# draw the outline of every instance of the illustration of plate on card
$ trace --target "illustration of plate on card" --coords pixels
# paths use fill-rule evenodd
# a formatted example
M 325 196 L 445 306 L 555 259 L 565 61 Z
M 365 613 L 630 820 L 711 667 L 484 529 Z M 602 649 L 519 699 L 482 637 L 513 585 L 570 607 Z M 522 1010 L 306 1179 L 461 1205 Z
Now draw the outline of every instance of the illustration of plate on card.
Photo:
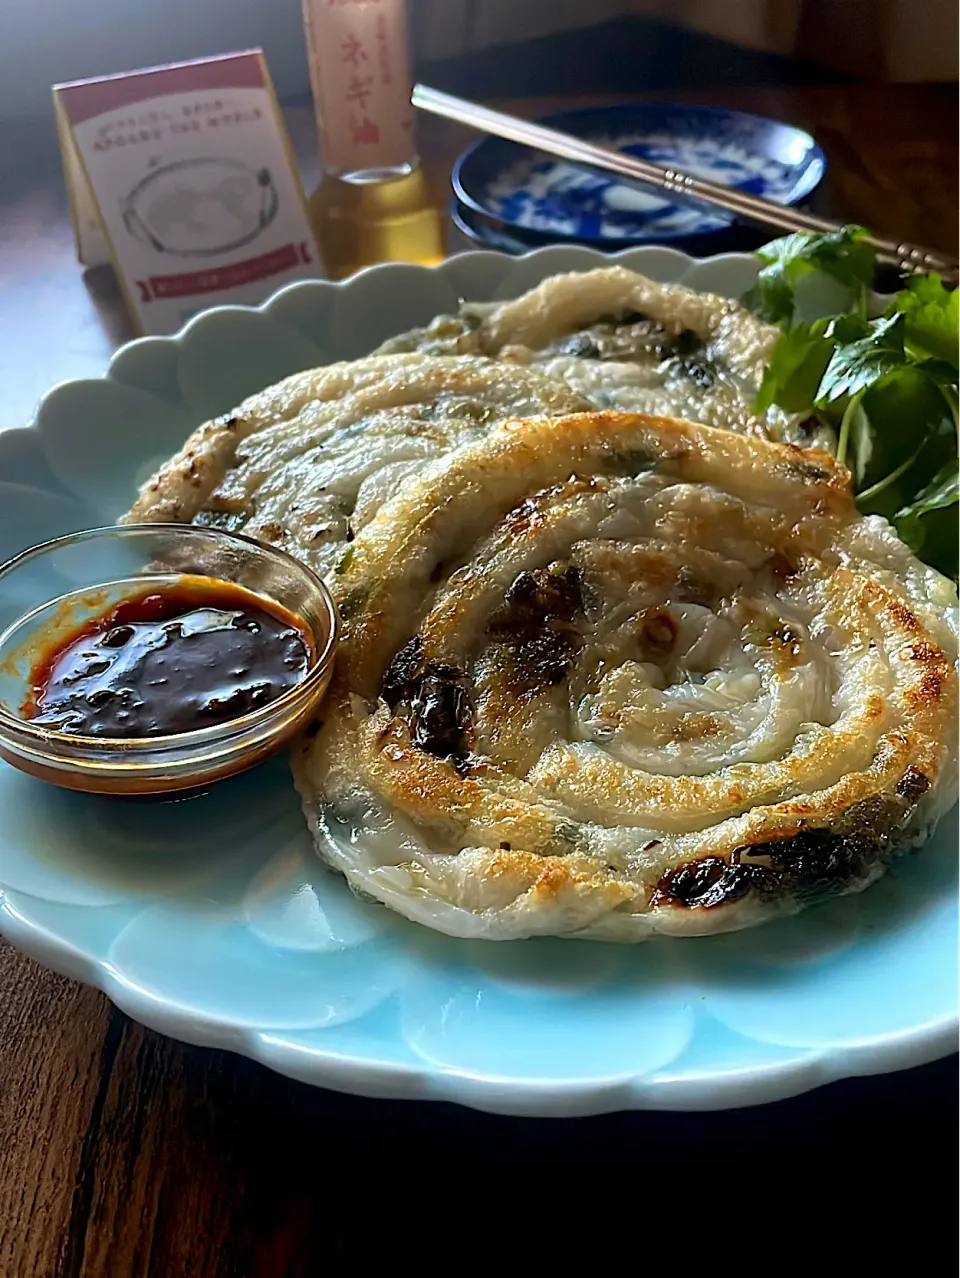
M 278 209 L 278 195 L 269 168 L 254 169 L 235 159 L 211 157 L 182 160 L 153 170 L 134 187 L 123 202 L 122 218 L 129 235 L 159 252 L 182 256 L 205 256 L 226 252 L 249 244 L 274 220 Z

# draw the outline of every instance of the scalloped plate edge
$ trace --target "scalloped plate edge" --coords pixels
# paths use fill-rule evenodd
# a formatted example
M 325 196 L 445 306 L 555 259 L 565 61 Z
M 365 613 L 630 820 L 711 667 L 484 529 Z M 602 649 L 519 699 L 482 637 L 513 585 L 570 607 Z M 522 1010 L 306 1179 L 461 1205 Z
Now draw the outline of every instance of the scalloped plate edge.
M 16 894 L 0 893 L 0 931 L 11 944 L 51 969 L 99 989 L 124 1013 L 147 1028 L 192 1045 L 236 1052 L 294 1080 L 340 1092 L 372 1098 L 448 1101 L 489 1113 L 514 1116 L 575 1117 L 629 1110 L 710 1111 L 757 1106 L 782 1100 L 848 1077 L 885 1073 L 925 1064 L 957 1050 L 957 1020 L 952 1018 L 841 1049 L 799 1050 L 794 1058 L 720 1076 L 708 1072 L 697 1078 L 646 1077 L 620 1074 L 586 1081 L 521 1079 L 432 1066 L 424 1062 L 414 1066 L 310 1048 L 285 1041 L 282 1034 L 254 1030 L 196 1012 L 179 1010 L 123 978 L 108 962 L 94 958 L 21 915 L 16 907 Z
M 604 253 L 588 246 L 542 246 L 522 255 L 511 256 L 490 250 L 473 250 L 453 255 L 434 265 L 386 262 L 365 267 L 343 282 L 321 279 L 295 281 L 279 289 L 257 306 L 229 305 L 209 308 L 193 316 L 174 334 L 135 338 L 125 343 L 114 352 L 100 377 L 65 379 L 54 384 L 41 397 L 28 424 L 20 429 L 32 429 L 46 402 L 63 388 L 84 381 L 107 380 L 127 384 L 112 374 L 113 367 L 132 350 L 153 346 L 175 347 L 189 339 L 199 324 L 208 324 L 212 316 L 233 312 L 262 314 L 283 327 L 291 327 L 283 316 L 272 313 L 282 298 L 287 304 L 291 296 L 308 296 L 311 292 L 337 290 L 374 275 L 392 274 L 398 268 L 408 272 L 410 268 L 443 277 L 462 274 L 465 268 L 456 263 L 488 263 L 502 266 L 508 272 L 516 263 L 539 262 L 560 255 L 569 258 L 575 254 L 579 260 L 577 266 L 564 269 L 582 269 L 582 263 L 630 265 L 636 259 L 671 260 L 684 268 L 678 282 L 694 267 L 699 272 L 703 267 L 716 263 L 736 262 L 743 267 L 759 269 L 759 263 L 753 254 L 736 252 L 720 253 L 701 258 L 692 258 L 680 250 L 666 246 L 633 246 L 614 253 Z

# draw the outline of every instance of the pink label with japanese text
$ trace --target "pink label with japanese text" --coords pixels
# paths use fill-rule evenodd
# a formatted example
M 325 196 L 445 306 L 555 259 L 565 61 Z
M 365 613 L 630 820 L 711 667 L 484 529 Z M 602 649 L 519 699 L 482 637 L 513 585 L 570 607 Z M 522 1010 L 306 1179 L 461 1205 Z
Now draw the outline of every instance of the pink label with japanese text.
M 350 170 L 400 166 L 414 160 L 413 109 L 410 101 L 411 79 L 406 36 L 406 15 L 403 0 L 302 0 L 309 44 L 311 79 L 322 138 L 323 161 L 329 169 Z
M 54 92 L 69 129 L 69 143 L 87 179 L 136 321 L 144 333 L 171 333 L 200 309 L 223 303 L 257 304 L 285 283 L 322 274 L 296 171 L 291 166 L 282 122 L 260 52 L 250 52 L 60 86 Z

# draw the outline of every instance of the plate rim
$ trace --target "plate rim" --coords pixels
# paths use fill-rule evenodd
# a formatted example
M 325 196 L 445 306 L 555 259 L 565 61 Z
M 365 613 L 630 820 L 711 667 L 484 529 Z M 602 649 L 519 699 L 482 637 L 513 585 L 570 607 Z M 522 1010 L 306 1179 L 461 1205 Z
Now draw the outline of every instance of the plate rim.
M 255 1061 L 288 1078 L 342 1093 L 380 1099 L 446 1101 L 479 1111 L 517 1117 L 570 1118 L 629 1111 L 710 1112 L 759 1106 L 788 1099 L 842 1079 L 894 1072 L 927 1064 L 957 1051 L 957 1017 L 949 1017 L 842 1048 L 797 1049 L 794 1059 L 687 1079 L 660 1078 L 650 1082 L 640 1076 L 621 1072 L 586 1080 L 498 1076 L 419 1060 L 415 1065 L 285 1043 L 283 1031 L 259 1031 L 173 1004 L 122 978 L 106 959 L 95 959 L 18 912 L 9 895 L 0 890 L 0 934 L 19 950 L 52 970 L 102 991 L 122 1013 L 149 1029 L 190 1045 L 230 1051 Z
M 568 1079 L 496 1076 L 420 1059 L 413 1064 L 303 1046 L 283 1041 L 289 1031 L 256 1029 L 231 1019 L 212 1016 L 135 985 L 113 966 L 108 955 L 92 954 L 29 915 L 29 896 L 0 887 L 0 935 L 44 965 L 102 991 L 121 1011 L 148 1027 L 180 1041 L 238 1052 L 288 1077 L 336 1091 L 379 1098 L 444 1100 L 491 1113 L 539 1117 L 571 1117 L 629 1110 L 707 1111 L 747 1107 L 785 1099 L 840 1079 L 906 1069 L 946 1056 L 957 1049 L 958 1019 L 955 1011 L 932 1021 L 865 1038 L 854 1043 L 791 1048 L 787 1059 L 733 1067 L 722 1073 L 712 1067 L 678 1078 L 619 1073 L 605 1078 L 596 1074 Z M 678 276 L 708 263 L 733 261 L 758 265 L 753 254 L 738 252 L 694 257 L 671 246 L 630 246 L 609 255 L 585 246 L 543 246 L 517 257 L 484 249 L 471 251 L 428 267 L 381 262 L 343 281 L 295 281 L 278 290 L 258 306 L 211 308 L 193 317 L 174 335 L 136 339 L 118 348 L 100 379 L 69 379 L 56 384 L 42 398 L 27 432 L 34 431 L 46 398 L 65 387 L 92 380 L 110 380 L 113 363 L 129 349 L 145 343 L 179 344 L 194 325 L 221 311 L 269 312 L 276 300 L 293 290 L 344 289 L 360 278 L 397 270 L 438 273 L 459 257 L 503 264 L 503 277 L 523 262 L 560 255 L 604 262 L 655 252 L 677 260 Z M 18 908 L 18 895 L 24 896 L 24 914 Z M 567 264 L 558 270 L 581 269 Z

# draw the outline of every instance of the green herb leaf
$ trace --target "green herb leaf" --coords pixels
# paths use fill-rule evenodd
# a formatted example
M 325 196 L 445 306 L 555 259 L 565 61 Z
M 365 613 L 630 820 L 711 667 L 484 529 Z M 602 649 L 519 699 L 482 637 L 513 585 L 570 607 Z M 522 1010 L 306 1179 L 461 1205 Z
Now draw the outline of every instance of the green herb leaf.
M 922 360 L 916 366 L 921 368 L 927 377 L 942 388 L 955 388 L 957 383 L 958 370 L 947 361 L 931 358 Z
M 858 228 L 848 228 L 834 236 L 796 235 L 776 241 L 760 252 L 764 265 L 750 300 L 766 316 L 784 326 L 755 403 L 760 412 L 775 404 L 791 414 L 812 414 L 837 432 L 837 459 L 850 468 L 859 509 L 892 519 L 902 537 L 926 562 L 955 577 L 958 564 L 958 330 L 958 292 L 946 289 L 937 275 L 915 277 L 896 297 L 882 320 L 866 320 L 866 289 L 872 278 L 873 256 Z M 835 315 L 809 323 L 810 302 L 826 295 L 825 276 L 833 280 L 834 296 L 840 298 Z M 820 273 L 812 292 L 805 287 L 815 271 Z M 842 299 L 860 298 L 852 307 Z
M 960 472 L 953 458 L 942 466 L 936 475 L 917 495 L 912 502 L 897 512 L 896 520 L 904 520 L 917 519 L 933 510 L 942 508 L 957 503 L 960 496 Z
M 905 342 L 909 351 L 920 358 L 929 357 L 944 361 L 952 370 L 955 381 L 958 368 L 958 290 L 947 290 L 937 274 L 913 277 L 905 290 L 897 294 L 895 301 L 888 310 L 888 315 L 900 313 L 905 316 Z
M 837 343 L 848 343 L 867 338 L 871 332 L 871 323 L 859 314 L 842 314 L 831 318 L 826 321 L 826 334 Z
M 834 343 L 826 334 L 828 321 L 819 321 L 811 326 L 800 323 L 793 326 L 780 338 L 762 383 L 756 402 L 757 411 L 763 411 L 773 404 L 777 404 L 788 412 L 803 412 L 811 409 L 824 373 L 834 352 Z
M 918 451 L 921 445 L 940 437 L 947 443 L 953 436 L 953 427 L 941 392 L 916 365 L 904 365 L 873 383 L 858 399 L 861 412 L 852 423 L 850 449 L 847 461 L 853 471 L 855 493 L 874 487 Z M 890 491 L 882 503 L 871 505 L 870 510 L 890 516 L 931 477 L 944 458 L 942 442 L 922 470 L 905 476 L 906 484 L 899 484 Z
M 837 346 L 825 371 L 815 401 L 818 406 L 824 406 L 836 400 L 861 393 L 882 379 L 904 367 L 906 360 L 903 345 L 903 318 L 899 315 L 872 322 L 867 336 Z
M 906 505 L 896 512 L 895 521 L 898 533 L 912 550 L 946 575 L 956 576 L 958 563 L 958 520 L 956 507 L 960 498 L 960 475 L 956 458 L 954 454 L 948 459 L 930 482 Z
M 849 289 L 849 310 L 861 306 L 874 273 L 875 257 L 872 247 L 865 241 L 867 233 L 862 227 L 846 226 L 839 231 L 823 234 L 798 233 L 773 241 L 757 252 L 765 264 L 759 273 L 755 287 L 745 298 L 745 303 L 771 323 L 793 322 L 796 310 L 796 287 L 803 277 L 818 271 Z

